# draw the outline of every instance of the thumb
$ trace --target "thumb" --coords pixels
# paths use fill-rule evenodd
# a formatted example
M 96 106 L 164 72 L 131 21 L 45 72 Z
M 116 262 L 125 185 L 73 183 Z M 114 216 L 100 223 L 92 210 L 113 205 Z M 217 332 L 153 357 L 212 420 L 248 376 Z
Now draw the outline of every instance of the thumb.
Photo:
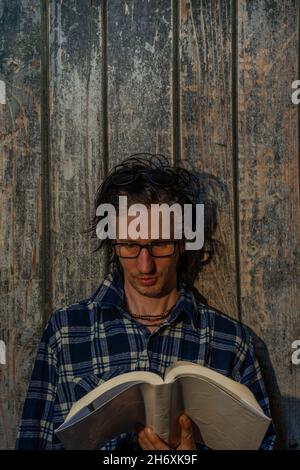
M 192 449 L 195 445 L 193 433 L 192 423 L 188 416 L 187 416 L 183 414 L 183 415 L 180 416 L 181 434 L 181 445 L 191 446 Z

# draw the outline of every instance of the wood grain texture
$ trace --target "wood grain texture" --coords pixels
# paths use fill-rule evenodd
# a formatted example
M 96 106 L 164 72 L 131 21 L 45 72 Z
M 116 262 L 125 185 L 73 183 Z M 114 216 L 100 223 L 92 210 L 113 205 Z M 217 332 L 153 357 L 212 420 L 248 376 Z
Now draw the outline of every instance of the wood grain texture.
M 107 11 L 107 70 L 108 92 L 108 136 L 109 168 L 134 152 L 144 152 L 163 153 L 170 157 L 173 155 L 172 116 L 172 0 L 161 1 L 157 0 L 134 0 L 122 2 L 115 0 L 109 0 Z
M 51 280 L 52 310 L 85 298 L 99 285 L 104 273 L 103 257 L 99 252 L 91 254 L 98 242 L 91 243 L 88 236 L 81 233 L 86 229 L 93 212 L 94 194 L 104 175 L 105 159 L 102 135 L 103 122 L 102 109 L 103 94 L 102 89 L 102 53 L 103 49 L 102 22 L 102 1 L 84 2 L 77 0 L 70 0 L 66 2 L 57 1 L 49 3 L 50 51 L 50 164 L 50 235 L 51 255 L 50 259 L 52 276 Z
M 231 49 L 232 35 L 232 2 L 213 0 L 180 0 L 180 34 L 179 38 L 180 56 L 180 111 L 181 133 L 181 158 L 187 168 L 203 173 L 210 189 L 210 194 L 218 204 L 218 227 L 214 237 L 219 241 L 218 254 L 200 273 L 198 288 L 211 305 L 234 317 L 238 317 L 235 257 L 234 196 L 232 137 L 232 92 L 231 88 L 232 53 Z
M 0 338 L 5 341 L 7 352 L 7 365 L 0 365 L 0 449 L 14 447 L 20 413 L 41 332 L 43 315 L 42 288 L 42 265 L 41 242 L 42 237 L 41 196 L 41 150 L 40 131 L 41 103 L 40 99 L 41 57 L 40 47 L 41 39 L 40 5 L 38 0 L 29 1 L 3 0 L 0 4 L 0 33 L 1 37 L 0 64 L 0 79 L 6 83 L 6 104 L 0 104 L 0 290 Z
M 83 234 L 93 213 L 93 195 L 109 169 L 133 152 L 163 153 L 191 169 L 203 172 L 218 206 L 218 229 L 214 237 L 220 242 L 218 256 L 202 272 L 197 286 L 211 305 L 249 325 L 256 335 L 256 344 L 278 431 L 280 447 L 300 449 L 300 366 L 291 364 L 292 342 L 300 337 L 299 278 L 299 108 L 291 103 L 291 83 L 299 78 L 299 0 L 128 0 L 54 1 L 0 0 L 0 79 L 6 83 L 7 103 L 0 106 L 0 337 L 7 345 L 7 365 L 0 365 L 0 448 L 13 448 L 21 409 L 43 327 L 53 310 L 86 297 L 97 287 L 106 270 L 105 257 L 90 252 L 97 244 Z
M 284 430 L 285 436 L 280 435 L 281 445 L 290 448 L 300 448 L 300 368 L 291 364 L 292 342 L 300 337 L 299 282 L 299 244 L 300 226 L 298 149 L 298 134 L 299 130 L 298 109 L 291 101 L 291 85 L 298 73 L 298 35 L 299 29 L 297 22 L 299 3 L 293 0 L 266 2 L 255 0 L 250 2 L 240 1 L 238 13 L 238 113 L 239 178 L 238 182 L 241 282 L 242 320 L 253 328 L 267 345 L 271 362 L 264 364 L 270 377 L 273 367 L 277 378 L 268 383 L 272 396 L 273 411 L 278 421 L 279 431 Z

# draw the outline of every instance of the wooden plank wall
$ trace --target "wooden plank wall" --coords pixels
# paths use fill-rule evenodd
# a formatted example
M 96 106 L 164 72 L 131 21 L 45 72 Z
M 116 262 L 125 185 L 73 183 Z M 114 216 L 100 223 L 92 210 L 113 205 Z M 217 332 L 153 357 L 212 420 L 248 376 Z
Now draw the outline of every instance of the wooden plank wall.
M 17 424 L 24 395 L 44 320 L 43 277 L 43 267 L 45 260 L 43 249 L 42 229 L 43 209 L 41 202 L 42 187 L 44 183 L 41 135 L 41 104 L 42 100 L 40 84 L 41 80 L 41 17 L 39 1 L 25 0 L 22 4 L 16 0 L 0 3 L 1 59 L 1 79 L 6 84 L 6 104 L 0 104 L 0 199 L 0 250 L 1 287 L 0 298 L 0 337 L 6 343 L 6 365 L 0 365 L 0 448 L 11 448 L 14 444 Z
M 212 193 L 218 203 L 218 255 L 202 272 L 197 286 L 211 305 L 247 323 L 257 335 L 257 348 L 270 394 L 272 407 L 279 433 L 278 447 L 300 448 L 300 366 L 291 364 L 292 342 L 300 337 L 299 278 L 299 107 L 291 102 L 292 82 L 300 78 L 299 55 L 299 0 L 118 0 L 82 2 L 78 0 L 0 0 L 0 78 L 6 85 L 6 103 L 0 103 L 0 289 L 0 339 L 6 341 L 7 363 L 0 366 L 0 449 L 13 448 L 18 422 L 40 335 L 51 312 L 55 309 L 88 296 L 97 287 L 107 268 L 106 256 L 92 253 L 94 245 L 83 232 L 92 214 L 94 192 L 109 169 L 129 154 L 142 151 L 164 153 L 174 162 L 203 173 L 211 183 Z

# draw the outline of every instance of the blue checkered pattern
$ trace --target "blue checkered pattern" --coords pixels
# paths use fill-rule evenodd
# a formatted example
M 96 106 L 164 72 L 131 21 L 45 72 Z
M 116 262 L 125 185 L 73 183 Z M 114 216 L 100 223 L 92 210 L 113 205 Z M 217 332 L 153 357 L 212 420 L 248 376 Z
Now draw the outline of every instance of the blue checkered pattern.
M 251 335 L 247 327 L 199 301 L 184 284 L 180 283 L 180 295 L 177 303 L 166 320 L 152 333 L 143 325 L 134 320 L 124 307 L 123 279 L 116 273 L 107 276 L 93 295 L 89 298 L 56 311 L 51 317 L 43 334 L 37 355 L 23 410 L 16 447 L 18 449 L 64 449 L 53 431 L 62 424 L 74 402 L 104 381 L 120 373 L 137 370 L 151 371 L 163 376 L 167 367 L 177 360 L 191 361 L 209 367 L 246 385 L 253 392 L 265 413 L 270 416 L 269 402 L 262 379 L 260 369 L 255 357 Z M 124 433 L 105 443 L 102 450 L 127 449 L 138 449 L 135 433 Z M 276 435 L 272 423 L 261 445 L 261 449 L 272 449 Z

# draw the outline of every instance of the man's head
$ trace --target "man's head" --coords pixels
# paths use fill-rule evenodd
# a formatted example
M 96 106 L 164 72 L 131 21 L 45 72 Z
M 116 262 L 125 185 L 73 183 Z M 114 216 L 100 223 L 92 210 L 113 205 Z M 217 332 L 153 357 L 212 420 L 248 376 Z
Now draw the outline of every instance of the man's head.
M 123 274 L 125 283 L 130 284 L 133 289 L 143 295 L 150 297 L 158 297 L 166 295 L 177 287 L 177 269 L 179 258 L 184 252 L 184 241 L 175 239 L 174 234 L 174 225 L 171 219 L 170 236 L 166 239 L 162 237 L 162 223 L 159 224 L 157 237 L 151 238 L 151 229 L 153 224 L 157 225 L 155 220 L 151 220 L 151 212 L 150 207 L 146 207 L 149 209 L 145 215 L 144 222 L 148 229 L 147 239 L 140 236 L 133 238 L 129 234 L 126 239 L 120 238 L 120 232 L 119 227 L 122 216 L 117 216 L 117 223 L 116 238 L 113 243 L 113 247 Z M 131 224 L 133 217 L 128 216 L 126 219 L 127 228 Z
M 120 237 L 119 226 L 123 215 L 119 209 L 120 198 L 125 196 L 128 206 L 135 204 L 143 204 L 150 212 L 153 205 L 165 204 L 169 207 L 175 205 L 183 210 L 185 204 L 189 205 L 194 209 L 199 202 L 205 203 L 205 193 L 201 184 L 195 175 L 185 169 L 171 166 L 164 155 L 136 154 L 114 167 L 105 180 L 98 189 L 95 199 L 96 214 L 93 219 L 90 230 L 95 233 L 97 226 L 103 219 L 103 214 L 99 217 L 97 210 L 100 205 L 109 204 L 116 208 L 117 224 L 117 230 L 114 237 L 101 240 L 99 248 L 106 245 L 109 251 L 113 269 L 117 269 L 136 290 L 144 295 L 155 296 L 163 295 L 173 288 L 180 278 L 192 283 L 195 276 L 195 267 L 203 257 L 204 249 L 191 253 L 184 251 L 185 241 L 183 237 L 180 241 L 176 237 L 175 222 L 175 216 L 171 217 L 170 233 L 166 237 L 162 230 L 161 218 L 157 228 L 152 219 L 143 219 L 143 228 L 146 224 L 148 229 L 146 238 L 142 235 L 133 238 L 127 230 L 130 224 L 130 216 L 125 220 L 126 237 Z M 205 248 L 210 239 L 208 231 L 206 230 Z M 151 231 L 153 227 L 157 229 L 155 237 Z M 199 201 L 200 193 L 203 200 Z M 193 216 L 192 225 L 195 226 Z

